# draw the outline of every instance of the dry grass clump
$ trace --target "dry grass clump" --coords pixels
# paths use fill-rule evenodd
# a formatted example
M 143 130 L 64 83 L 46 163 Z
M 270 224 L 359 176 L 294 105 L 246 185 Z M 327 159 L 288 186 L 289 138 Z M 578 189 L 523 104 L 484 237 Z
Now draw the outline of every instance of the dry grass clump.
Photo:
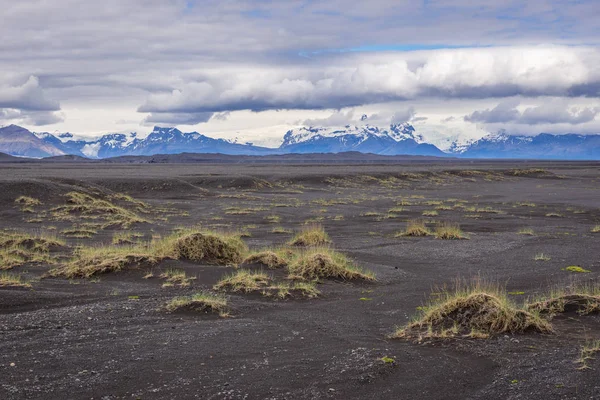
M 513 176 L 525 176 L 538 175 L 545 174 L 549 173 L 544 169 L 536 168 L 530 168 L 528 169 L 513 169 L 508 171 L 507 174 Z
M 425 226 L 425 222 L 421 220 L 409 220 L 405 231 L 395 235 L 396 237 L 405 236 L 421 237 L 430 235 L 431 233 L 429 229 Z
M 534 256 L 534 260 L 537 261 L 548 261 L 552 258 L 551 257 L 543 253 L 539 253 Z
M 423 211 L 422 214 L 424 216 L 429 216 L 434 217 L 432 216 L 437 216 L 439 215 L 438 211 L 434 210 L 425 210 L 427 211 Z
M 66 205 L 56 207 L 50 210 L 52 216 L 57 220 L 72 220 L 76 218 L 91 219 L 99 219 L 104 220 L 103 228 L 114 226 L 119 226 L 125 228 L 137 223 L 145 223 L 149 222 L 147 219 L 143 218 L 136 213 L 109 201 L 87 194 L 79 192 L 70 192 L 66 194 L 67 200 Z
M 271 233 L 282 234 L 289 234 L 293 233 L 291 230 L 283 228 L 284 227 L 274 227 L 271 231 Z
M 291 277 L 308 280 L 314 280 L 324 278 L 329 278 L 349 280 L 358 279 L 372 281 L 376 280 L 374 273 L 354 266 L 346 256 L 329 248 L 324 247 L 314 248 L 304 251 L 294 260 L 287 266 Z
M 516 233 L 522 235 L 526 235 L 533 236 L 535 233 L 533 229 L 529 228 L 522 228 Z
M 86 228 L 71 228 L 63 230 L 62 229 L 61 233 L 66 236 L 76 238 L 89 238 L 97 234 L 97 231 L 92 229 Z
M 255 272 L 247 270 L 240 270 L 232 274 L 226 276 L 217 283 L 214 287 L 215 290 L 226 290 L 234 292 L 251 293 L 259 293 L 266 297 L 274 297 L 280 299 L 285 299 L 291 297 L 297 297 L 314 298 L 319 296 L 320 292 L 316 287 L 314 282 L 274 282 L 270 276 L 262 272 Z
M 104 273 L 117 272 L 126 269 L 150 266 L 154 265 L 159 262 L 162 258 L 152 254 L 147 245 L 137 245 L 122 247 L 110 246 L 80 247 L 75 250 L 73 259 L 61 266 L 50 270 L 47 275 L 53 277 L 57 277 L 61 276 L 69 279 L 76 278 L 87 278 Z
M 172 258 L 181 259 L 185 259 L 196 262 L 202 262 L 219 265 L 236 265 L 242 262 L 245 255 L 248 251 L 246 244 L 241 240 L 239 234 L 221 233 L 207 231 L 185 234 L 172 240 Z
M 463 233 L 458 224 L 446 223 L 442 223 L 436 227 L 435 232 L 435 236 L 440 239 L 448 240 L 467 239 L 469 238 Z
M 315 298 L 320 295 L 320 291 L 316 287 L 315 282 L 304 282 L 300 281 L 291 283 L 285 282 L 278 283 L 268 288 L 262 289 L 262 294 L 267 297 L 271 297 L 274 296 L 280 299 L 284 299 L 297 295 L 298 297 Z
M 509 299 L 505 291 L 496 286 L 487 284 L 477 280 L 469 285 L 458 283 L 454 290 L 435 290 L 437 296 L 421 309 L 421 314 L 404 327 L 398 329 L 391 337 L 398 338 L 413 338 L 417 339 L 432 338 L 441 338 L 458 336 L 473 337 L 486 337 L 490 335 L 505 333 L 518 333 L 530 331 L 545 333 L 552 333 L 552 326 L 548 321 L 542 318 L 534 311 L 528 310 L 518 306 Z
M 34 212 L 34 207 L 42 204 L 43 203 L 39 200 L 35 198 L 27 196 L 20 196 L 15 200 L 15 204 L 19 205 L 20 210 L 24 212 L 30 212 L 30 213 Z
M 243 260 L 243 264 L 259 264 L 264 265 L 272 269 L 284 267 L 288 265 L 288 260 L 283 251 L 264 250 L 259 252 L 253 253 L 251 254 Z
M 586 315 L 600 311 L 600 284 L 587 284 L 574 285 L 568 288 L 555 288 L 549 294 L 533 299 L 527 304 L 527 308 L 543 314 L 553 315 L 566 312 L 576 312 L 581 315 Z
M 4 272 L 0 272 L 0 287 L 31 287 L 30 283 L 23 279 L 21 275 Z
M 132 244 L 136 242 L 136 239 L 140 239 L 140 238 L 144 237 L 144 234 L 139 232 L 117 232 L 113 234 L 112 241 L 113 244 L 117 245 Z
M 64 265 L 48 272 L 49 276 L 63 276 L 68 278 L 89 277 L 98 274 L 120 271 L 124 269 L 141 267 L 154 265 L 164 259 L 185 259 L 193 261 L 221 265 L 239 264 L 243 259 L 247 251 L 247 247 L 237 234 L 230 234 L 188 229 L 184 229 L 164 238 L 156 238 L 150 242 L 121 246 L 81 247 L 77 249 L 72 260 Z
M 166 283 L 162 287 L 168 287 L 178 285 L 181 287 L 185 287 L 189 286 L 191 281 L 196 279 L 196 277 L 188 277 L 185 272 L 186 271 L 174 269 L 168 269 L 162 273 L 159 277 L 166 280 Z
M 592 226 L 591 233 L 600 233 L 600 225 L 597 225 L 593 227 Z
M 262 272 L 255 272 L 242 269 L 224 277 L 214 287 L 215 290 L 227 290 L 235 292 L 241 292 L 248 293 L 262 290 L 270 286 L 272 280 L 270 276 Z
M 594 341 L 589 341 L 584 345 L 582 347 L 579 359 L 576 361 L 580 364 L 579 370 L 583 370 L 591 368 L 589 365 L 589 361 L 595 359 L 594 355 L 600 351 L 600 340 L 592 340 Z
M 302 230 L 295 235 L 288 244 L 294 246 L 320 246 L 325 245 L 331 243 L 329 236 L 325 231 L 322 225 L 314 224 L 302 228 Z
M 222 317 L 227 317 L 229 310 L 226 297 L 222 295 L 205 292 L 200 292 L 190 296 L 175 297 L 165 305 L 165 309 L 169 312 L 184 311 L 193 311 L 207 313 L 217 313 Z
M 0 232 L 0 270 L 5 270 L 20 266 L 26 263 L 50 263 L 54 262 L 54 258 L 51 253 L 60 250 L 65 246 L 64 240 L 58 238 L 53 234 L 43 232 L 34 234 L 19 232 Z

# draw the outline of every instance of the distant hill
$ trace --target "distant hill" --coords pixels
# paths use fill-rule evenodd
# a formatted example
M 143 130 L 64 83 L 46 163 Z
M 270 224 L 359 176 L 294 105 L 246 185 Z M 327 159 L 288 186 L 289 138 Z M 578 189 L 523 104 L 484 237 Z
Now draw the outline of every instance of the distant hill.
M 39 158 L 67 154 L 55 146 L 38 137 L 28 130 L 16 125 L 10 125 L 0 129 L 0 151 L 9 155 Z

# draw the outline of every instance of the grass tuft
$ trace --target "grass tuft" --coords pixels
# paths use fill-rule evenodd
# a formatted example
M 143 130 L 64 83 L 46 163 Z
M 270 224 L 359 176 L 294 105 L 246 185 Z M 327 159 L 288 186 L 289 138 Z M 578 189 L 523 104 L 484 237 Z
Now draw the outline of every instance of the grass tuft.
M 294 260 L 289 264 L 288 269 L 291 277 L 308 280 L 312 280 L 324 278 L 334 278 L 347 280 L 360 279 L 368 281 L 376 281 L 374 273 L 354 266 L 346 256 L 327 247 L 321 247 L 307 250 L 303 252 Z
M 551 260 L 551 257 L 543 253 L 539 253 L 534 256 L 534 260 L 537 261 L 547 261 Z
M 325 245 L 331 243 L 329 236 L 321 225 L 313 224 L 305 227 L 293 237 L 289 243 L 289 245 L 296 246 L 320 246 Z
M 521 228 L 517 233 L 521 235 L 526 235 L 533 236 L 535 233 L 533 229 L 529 228 Z
M 243 261 L 244 257 L 248 250 L 247 246 L 241 239 L 239 234 L 234 234 L 211 232 L 197 232 L 183 235 L 174 239 L 172 245 L 172 258 L 179 259 L 185 259 L 196 262 L 201 262 L 218 265 L 236 265 Z
M 0 287 L 31 287 L 30 283 L 23 279 L 21 275 L 4 272 L 0 272 Z
M 579 359 L 577 361 L 580 365 L 579 370 L 582 370 L 591 368 L 589 365 L 589 361 L 595 359 L 594 355 L 600 351 L 600 340 L 595 340 L 593 341 L 589 341 L 584 345 L 583 345 L 581 350 Z
M 600 285 L 596 283 L 585 283 L 565 288 L 555 288 L 549 293 L 529 300 L 526 306 L 528 309 L 552 316 L 559 313 L 570 312 L 576 312 L 581 315 L 586 315 L 600 311 Z
M 469 239 L 461 230 L 459 224 L 446 223 L 442 223 L 436 227 L 435 232 L 435 236 L 439 239 L 450 240 L 465 239 Z
M 447 290 L 443 288 L 435 291 L 436 296 L 432 298 L 428 304 L 421 308 L 421 314 L 404 327 L 397 330 L 391 337 L 398 338 L 439 338 L 459 336 L 474 337 L 486 337 L 497 334 L 506 333 L 518 333 L 530 331 L 545 333 L 552 333 L 552 327 L 549 322 L 539 316 L 537 312 L 525 309 L 516 305 L 500 287 L 483 282 L 478 278 L 469 284 L 458 282 L 453 290 Z
M 200 292 L 190 296 L 176 297 L 168 302 L 165 306 L 165 308 L 168 312 L 187 311 L 194 311 L 208 313 L 217 313 L 221 316 L 224 317 L 228 315 L 228 305 L 226 297 L 222 295 L 205 292 Z
M 243 264 L 259 264 L 264 265 L 272 269 L 279 268 L 287 266 L 288 262 L 287 258 L 283 256 L 281 251 L 276 251 L 266 250 L 251 254 L 243 260 Z
M 215 290 L 227 290 L 235 292 L 242 292 L 247 293 L 261 290 L 269 286 L 271 282 L 271 277 L 262 272 L 255 272 L 242 269 L 224 277 L 214 287 Z
M 425 222 L 421 220 L 409 220 L 405 231 L 395 235 L 396 237 L 407 236 L 420 237 L 427 236 L 431 234 L 430 230 L 425 226 Z

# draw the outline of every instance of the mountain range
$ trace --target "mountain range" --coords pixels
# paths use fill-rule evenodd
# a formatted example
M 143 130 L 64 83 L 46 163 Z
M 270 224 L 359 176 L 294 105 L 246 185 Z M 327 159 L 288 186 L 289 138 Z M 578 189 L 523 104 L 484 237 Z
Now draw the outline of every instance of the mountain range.
M 480 139 L 464 143 L 453 142 L 445 153 L 434 145 L 426 142 L 422 135 L 417 134 L 414 127 L 407 122 L 382 128 L 368 124 L 336 128 L 324 127 L 303 127 L 290 130 L 284 135 L 282 144 L 276 149 L 232 142 L 227 140 L 208 137 L 197 132 L 184 133 L 175 128 L 155 127 L 147 137 L 140 137 L 135 133 L 123 134 L 119 133 L 107 134 L 95 139 L 76 139 L 71 133 L 53 134 L 45 132 L 35 133 L 15 125 L 0 128 L 0 152 L 15 156 L 40 158 L 64 155 L 71 155 L 95 159 L 125 156 L 190 153 L 217 153 L 229 155 L 260 155 L 355 152 L 388 155 L 448 156 L 470 158 L 584 159 L 600 159 L 600 135 L 583 135 L 573 134 L 555 135 L 544 133 L 535 136 L 511 135 L 505 131 L 489 134 Z

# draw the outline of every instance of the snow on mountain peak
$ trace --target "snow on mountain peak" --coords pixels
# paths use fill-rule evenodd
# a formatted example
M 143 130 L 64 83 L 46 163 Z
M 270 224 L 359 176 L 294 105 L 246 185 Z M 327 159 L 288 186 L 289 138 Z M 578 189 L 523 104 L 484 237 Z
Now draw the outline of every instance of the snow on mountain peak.
M 420 143 L 424 141 L 421 135 L 415 135 L 415 128 L 407 122 L 401 124 L 394 124 L 387 128 L 381 128 L 367 124 L 360 126 L 347 125 L 343 127 L 302 127 L 290 130 L 284 136 L 283 146 L 291 145 L 321 138 L 334 138 L 346 136 L 353 136 L 359 139 L 359 143 L 371 137 L 388 138 L 398 142 L 406 140 L 414 140 Z M 361 120 L 366 120 L 366 114 Z

